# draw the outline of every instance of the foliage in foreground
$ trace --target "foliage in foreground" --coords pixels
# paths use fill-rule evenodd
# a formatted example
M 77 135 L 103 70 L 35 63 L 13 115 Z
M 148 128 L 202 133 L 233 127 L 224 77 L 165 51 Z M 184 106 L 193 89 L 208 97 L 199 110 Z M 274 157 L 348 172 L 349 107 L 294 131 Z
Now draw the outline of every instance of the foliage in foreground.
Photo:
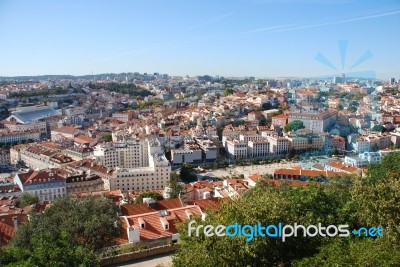
M 372 227 L 379 226 L 383 227 L 384 236 L 379 238 L 350 236 L 346 237 L 290 237 L 283 243 L 280 238 L 256 237 L 248 243 L 245 236 L 227 237 L 205 237 L 203 233 L 198 237 L 188 236 L 188 222 L 182 224 L 179 228 L 181 235 L 181 245 L 173 260 L 174 266 L 356 266 L 400 266 L 400 186 L 399 182 L 400 166 L 400 153 L 393 153 L 384 158 L 382 164 L 370 166 L 368 174 L 365 178 L 353 177 L 353 182 L 349 184 L 342 181 L 326 183 L 319 186 L 309 182 L 307 187 L 289 187 L 285 185 L 278 188 L 265 184 L 260 184 L 247 194 L 237 200 L 224 203 L 221 211 L 209 213 L 206 221 L 197 220 L 196 224 L 227 225 L 236 223 L 253 225 L 259 222 L 265 225 L 282 223 L 287 224 L 301 223 L 306 226 L 312 224 L 332 225 L 348 224 L 350 230 L 362 227 Z
M 112 245 L 114 238 L 119 234 L 120 228 L 119 221 L 117 215 L 118 209 L 116 205 L 106 198 L 89 198 L 76 200 L 66 199 L 61 199 L 56 201 L 42 213 L 38 214 L 32 212 L 30 221 L 20 226 L 15 236 L 11 245 L 3 249 L 0 254 L 0 266 L 97 266 L 99 262 L 95 254 L 98 249 Z

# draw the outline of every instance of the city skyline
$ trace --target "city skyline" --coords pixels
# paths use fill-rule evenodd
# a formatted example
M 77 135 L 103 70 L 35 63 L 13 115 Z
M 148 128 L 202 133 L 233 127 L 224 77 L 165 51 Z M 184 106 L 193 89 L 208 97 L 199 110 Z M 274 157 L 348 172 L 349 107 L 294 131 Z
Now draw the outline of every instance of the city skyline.
M 3 41 L 0 45 L 0 55 L 3 61 L 0 67 L 0 76 L 49 75 L 76 75 L 131 72 L 150 73 L 156 72 L 182 76 L 205 75 L 271 77 L 306 77 L 336 75 L 349 72 L 349 68 L 366 51 L 371 51 L 370 57 L 351 71 L 374 71 L 378 79 L 398 78 L 400 54 L 396 49 L 400 42 L 395 33 L 400 23 L 400 6 L 395 0 L 377 3 L 373 1 L 289 0 L 282 1 L 270 0 L 239 1 L 231 2 L 223 1 L 216 3 L 209 1 L 188 3 L 183 1 L 87 1 L 83 3 L 76 1 L 62 1 L 54 2 L 46 0 L 30 2 L 0 1 L 0 35 Z M 348 40 L 345 64 L 340 64 L 342 60 L 338 45 L 339 40 Z M 319 53 L 323 54 L 337 69 L 336 71 L 315 59 Z

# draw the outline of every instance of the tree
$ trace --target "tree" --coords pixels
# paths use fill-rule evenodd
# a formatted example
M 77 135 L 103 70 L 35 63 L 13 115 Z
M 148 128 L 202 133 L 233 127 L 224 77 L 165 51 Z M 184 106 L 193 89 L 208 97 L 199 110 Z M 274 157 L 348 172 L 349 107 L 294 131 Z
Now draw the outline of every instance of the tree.
M 305 128 L 303 122 L 298 120 L 295 120 L 291 122 L 286 125 L 285 124 L 284 130 L 285 132 L 296 131 L 300 129 Z
M 224 93 L 224 95 L 225 97 L 233 94 L 234 92 L 232 88 L 225 88 Z
M 111 142 L 112 140 L 112 135 L 110 134 L 105 134 L 102 136 L 102 140 L 105 142 Z
M 386 155 L 382 160 L 382 164 L 373 164 L 369 166 L 367 175 L 364 179 L 358 178 L 354 181 L 354 185 L 352 193 L 359 204 L 359 211 L 357 214 L 362 222 L 369 225 L 380 225 L 384 227 L 385 237 L 387 237 L 395 244 L 399 245 L 400 235 L 400 231 L 399 227 L 400 223 L 400 205 L 398 205 L 400 199 L 398 194 L 400 186 L 400 179 L 398 174 L 400 173 L 400 152 L 394 152 Z
M 372 131 L 383 132 L 385 131 L 385 127 L 384 127 L 381 125 L 375 125 L 372 129 Z
M 351 112 L 355 112 L 359 109 L 355 106 L 353 105 L 350 106 L 346 109 Z
M 295 148 L 291 148 L 289 151 L 288 155 L 287 156 L 288 159 L 291 159 L 295 157 L 296 154 L 297 156 L 297 152 Z
M 172 156 L 171 155 L 171 149 L 165 149 L 165 156 L 167 160 L 171 161 Z
M 181 168 L 180 173 L 180 179 L 185 182 L 192 182 L 197 181 L 196 175 L 194 173 L 193 175 L 194 167 L 189 163 L 184 163 Z
M 282 110 L 289 110 L 290 108 L 290 107 L 286 102 L 282 104 L 281 105 Z
M 338 156 L 339 154 L 339 152 L 337 148 L 335 147 L 334 146 L 332 153 L 333 155 Z
M 175 173 L 171 173 L 171 177 L 170 179 L 169 186 L 171 190 L 169 194 L 169 198 L 175 198 L 179 197 L 179 195 L 183 192 L 184 188 L 179 180 L 179 179 L 178 175 L 174 172 Z
M 340 104 L 339 103 L 336 107 L 336 109 L 341 110 L 343 110 L 343 106 Z
M 209 212 L 206 221 L 196 220 L 196 224 L 211 225 L 228 225 L 236 223 L 243 225 L 247 224 L 253 225 L 259 222 L 263 225 L 276 224 L 283 222 L 287 224 L 301 223 L 304 225 L 313 224 L 317 222 L 328 225 L 346 221 L 352 226 L 352 221 L 347 211 L 341 210 L 352 201 L 349 191 L 338 187 L 332 188 L 322 186 L 317 188 L 310 181 L 308 187 L 289 187 L 285 185 L 278 188 L 267 183 L 259 182 L 255 188 L 235 201 L 227 201 L 221 204 L 222 208 L 216 212 Z M 302 236 L 287 239 L 284 243 L 279 238 L 255 236 L 250 242 L 246 241 L 247 236 L 221 237 L 216 236 L 206 237 L 201 231 L 199 236 L 188 235 L 188 221 L 179 226 L 181 244 L 173 259 L 173 266 L 289 266 L 291 261 L 314 255 L 327 240 L 321 237 L 306 238 Z
M 159 200 L 163 200 L 163 196 L 156 192 L 146 192 L 139 194 L 135 199 L 135 203 L 138 204 L 139 204 L 143 203 L 143 199 L 146 198 L 152 198 L 157 201 Z
M 40 236 L 33 236 L 30 240 L 30 244 L 31 250 L 24 247 L 12 246 L 7 247 L 0 251 L 0 265 L 3 266 L 80 266 L 100 266 L 99 260 L 93 251 L 77 243 L 71 235 L 64 231 L 61 231 L 58 235 L 53 235 L 49 233 L 45 233 Z
M 19 204 L 20 207 L 24 207 L 35 204 L 39 203 L 39 199 L 38 195 L 34 194 L 32 194 L 24 192 L 20 197 Z
M 270 122 L 263 116 L 262 116 L 259 121 L 259 126 L 266 126 L 271 123 L 272 122 Z
M 316 266 L 341 266 L 397 266 L 400 262 L 400 252 L 399 254 L 397 248 L 392 246 L 382 239 L 375 240 L 371 239 L 362 239 L 355 242 L 352 242 L 346 239 L 335 238 L 333 241 L 322 247 L 320 252 L 312 257 L 306 258 L 293 262 L 293 266 L 301 267 Z
M 31 238 L 38 237 L 46 238 L 46 234 L 50 234 L 53 236 L 60 236 L 62 231 L 73 237 L 75 241 L 81 244 L 86 248 L 95 250 L 103 247 L 112 245 L 114 238 L 119 235 L 120 229 L 119 221 L 117 216 L 118 208 L 115 204 L 108 199 L 104 198 L 87 198 L 83 199 L 61 199 L 56 201 L 42 213 L 32 213 L 29 221 L 21 225 L 16 233 L 13 240 L 13 244 L 17 247 L 32 250 Z
M 308 266 L 398 266 L 400 262 L 400 232 L 398 228 L 400 224 L 400 207 L 398 203 L 398 190 L 400 186 L 400 180 L 398 174 L 400 170 L 400 153 L 392 153 L 383 158 L 382 163 L 370 166 L 366 177 L 354 176 L 328 183 L 320 184 L 317 188 L 314 182 L 307 182 L 308 187 L 290 187 L 286 184 L 276 187 L 271 185 L 266 181 L 260 181 L 255 188 L 242 195 L 239 199 L 222 203 L 222 208 L 216 212 L 209 212 L 205 222 L 197 218 L 194 224 L 213 225 L 247 224 L 254 225 L 259 222 L 263 225 L 283 223 L 287 225 L 296 223 L 304 225 L 316 224 L 327 225 L 347 224 L 351 230 L 367 226 L 383 226 L 384 236 L 375 238 L 368 237 L 336 237 L 324 238 L 318 235 L 308 239 L 299 234 L 296 238 L 290 238 L 282 242 L 279 238 L 252 236 L 252 240 L 248 242 L 246 235 L 230 237 L 205 236 L 201 230 L 199 236 L 188 235 L 188 221 L 179 226 L 181 245 L 173 259 L 174 266 L 295 266 L 303 267 Z

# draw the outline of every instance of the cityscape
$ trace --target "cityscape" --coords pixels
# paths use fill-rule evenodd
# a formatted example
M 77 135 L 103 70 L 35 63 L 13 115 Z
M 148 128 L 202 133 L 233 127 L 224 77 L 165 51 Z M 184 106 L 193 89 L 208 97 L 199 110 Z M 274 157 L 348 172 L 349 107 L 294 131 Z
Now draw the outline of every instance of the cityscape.
M 177 1 L 119 2 L 149 12 L 152 7 L 161 24 L 153 30 L 164 43 L 150 44 L 155 36 L 143 34 L 142 40 L 131 39 L 128 32 L 120 38 L 114 55 L 108 56 L 108 46 L 92 30 L 99 45 L 89 52 L 83 39 L 73 55 L 68 55 L 75 43 L 59 44 L 59 62 L 54 62 L 54 50 L 43 51 L 34 44 L 25 50 L 12 43 L 2 44 L 6 66 L 0 68 L 0 266 L 330 266 L 400 266 L 400 93 L 398 37 L 394 37 L 381 46 L 376 40 L 366 43 L 368 30 L 358 33 L 364 26 L 376 23 L 384 32 L 399 27 L 400 6 L 394 1 L 388 1 L 379 8 L 376 3 L 364 2 L 364 13 L 351 13 L 362 5 L 356 1 L 278 1 L 270 0 L 228 5 L 216 4 L 210 18 L 200 22 L 201 14 L 188 18 L 190 8 L 210 8 L 213 4 L 206 1 L 202 7 Z M 348 10 L 338 18 L 316 16 L 314 22 L 298 18 L 297 25 L 287 24 L 258 24 L 259 10 L 286 11 L 294 17 L 297 9 L 336 10 L 347 6 Z M 106 1 L 77 3 L 39 1 L 37 5 L 23 7 L 35 10 L 77 10 L 76 23 L 82 23 L 82 29 L 76 28 L 77 42 L 88 26 L 82 14 L 89 10 L 100 12 L 124 11 Z M 299 41 L 297 53 L 311 55 L 310 59 L 292 55 L 285 39 L 302 33 L 306 39 L 316 34 L 323 37 L 325 27 L 335 29 L 329 41 L 323 40 L 310 52 L 303 41 Z M 58 20 L 55 13 L 48 13 L 60 30 L 54 32 L 40 17 L 35 23 L 41 27 L 36 34 L 49 37 L 42 47 L 51 46 L 64 27 L 68 39 L 70 26 Z M 9 35 L 8 24 L 35 40 L 20 24 L 14 24 L 13 12 L 23 6 L 5 1 L 0 3 L 6 17 L 0 23 L 0 34 Z M 278 46 L 275 38 L 265 49 L 275 49 L 277 54 L 272 57 L 260 47 L 245 43 L 261 39 L 263 35 L 284 39 Z M 176 17 L 161 27 L 166 12 L 180 5 L 189 25 L 182 25 Z M 280 233 L 301 226 L 305 235 L 289 233 L 282 241 L 267 229 L 281 226 Z M 238 9 L 254 10 L 253 22 L 245 22 L 248 15 L 239 16 Z M 233 225 L 250 225 L 255 228 L 236 230 L 234 235 L 227 230 Z M 123 18 L 110 14 L 110 25 L 122 25 Z M 134 18 L 125 18 L 127 22 L 147 19 L 140 11 Z M 181 31 L 186 40 L 174 41 L 171 36 Z M 347 236 L 336 235 L 343 225 L 349 228 Z M 124 47 L 125 42 L 141 45 L 129 51 Z M 167 37 L 159 30 L 174 27 Z M 231 50 L 237 50 L 237 59 L 229 58 Z M 218 226 L 226 228 L 226 234 L 218 235 Z M 201 233 L 192 227 L 195 223 L 205 230 Z M 315 236 L 308 230 L 319 224 Z M 213 235 L 206 228 L 212 225 L 217 230 Z M 230 46 L 225 39 L 229 37 L 237 42 Z M 236 16 L 243 26 L 230 21 Z M 261 225 L 268 225 L 266 232 L 262 234 Z M 96 23 L 103 21 L 90 14 Z M 252 50 L 260 51 L 258 60 Z M 335 225 L 335 235 L 328 232 Z M 175 56 L 177 61 L 164 62 Z M 326 235 L 320 231 L 326 225 Z

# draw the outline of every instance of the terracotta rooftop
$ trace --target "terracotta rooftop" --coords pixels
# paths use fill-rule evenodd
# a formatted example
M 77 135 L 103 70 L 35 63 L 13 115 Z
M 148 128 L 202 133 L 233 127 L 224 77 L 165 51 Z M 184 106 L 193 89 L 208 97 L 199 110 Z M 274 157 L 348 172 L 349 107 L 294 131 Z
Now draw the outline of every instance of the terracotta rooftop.
M 123 205 L 121 206 L 121 210 L 122 214 L 126 216 L 130 216 L 145 213 L 153 212 L 161 210 L 178 208 L 183 207 L 182 203 L 179 198 L 174 198 L 176 199 L 171 199 L 156 201 L 154 207 L 149 207 L 147 203 L 137 204 Z
M 161 216 L 159 211 L 152 212 L 135 215 L 126 217 L 129 224 L 129 226 L 133 226 L 139 228 L 140 240 L 144 240 L 155 239 L 170 236 L 177 233 L 176 223 L 188 220 L 193 216 L 201 217 L 202 213 L 200 207 L 195 205 L 188 206 L 172 209 L 168 209 L 165 216 Z M 169 225 L 168 229 L 164 228 L 163 224 L 167 224 Z M 140 228 L 142 223 L 146 224 L 144 228 Z M 126 228 L 122 230 L 126 232 Z

